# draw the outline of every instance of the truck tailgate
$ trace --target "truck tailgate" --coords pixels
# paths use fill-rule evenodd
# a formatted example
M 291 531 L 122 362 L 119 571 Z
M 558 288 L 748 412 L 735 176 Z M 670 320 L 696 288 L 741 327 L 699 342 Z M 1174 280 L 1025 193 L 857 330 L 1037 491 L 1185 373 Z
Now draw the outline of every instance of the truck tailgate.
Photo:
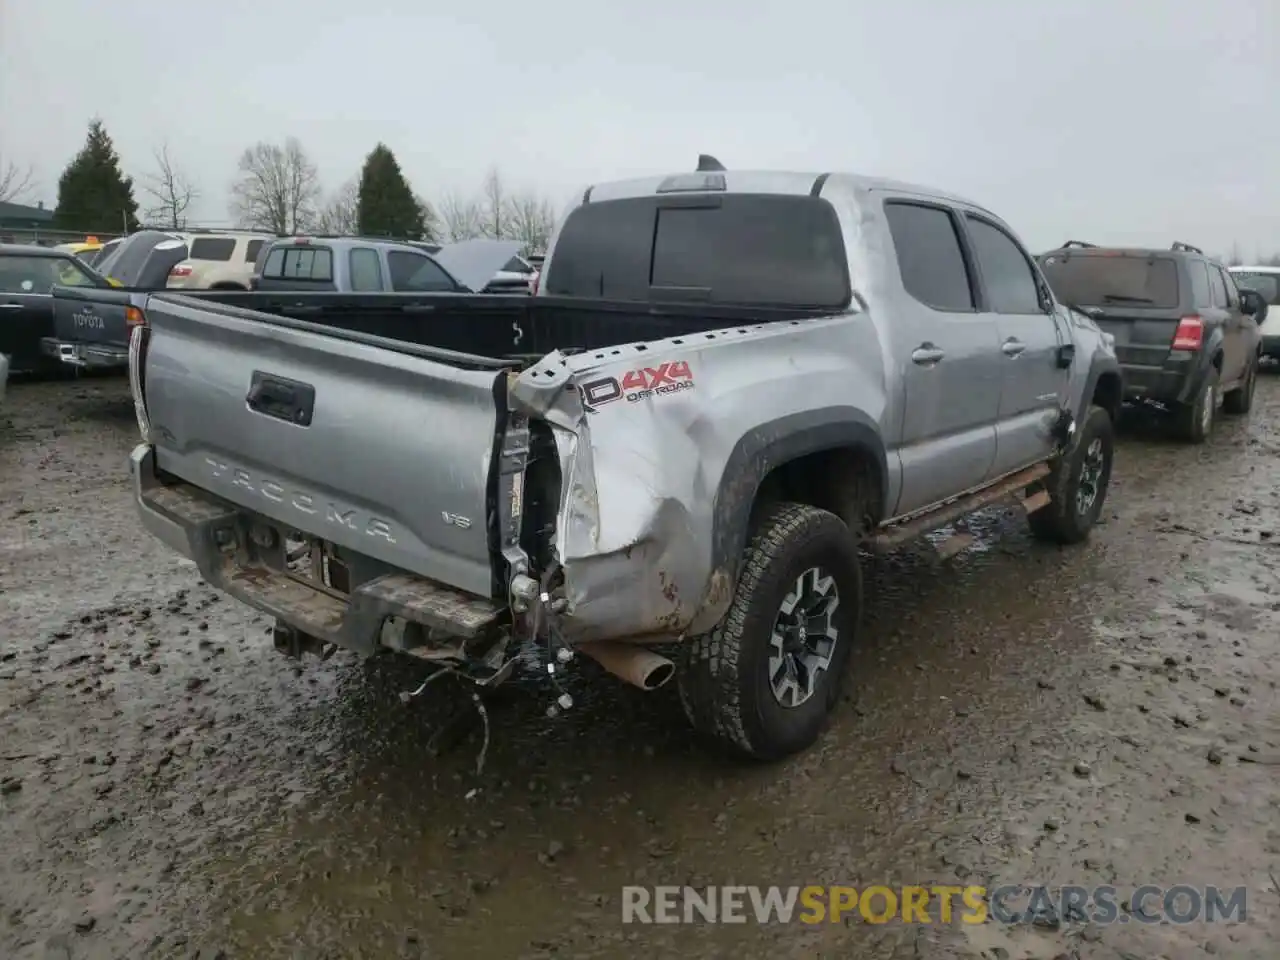
M 87 287 L 70 287 L 58 285 L 52 289 L 53 298 L 55 335 L 58 340 L 69 342 L 124 345 L 129 342 L 129 330 L 126 320 L 126 308 L 145 297 L 124 290 Z
M 146 308 L 150 331 L 145 361 L 145 397 L 159 469 L 281 524 L 467 592 L 486 597 L 492 594 L 492 563 L 487 528 L 489 481 L 506 375 L 501 369 L 467 369 L 423 356 L 327 335 L 322 327 L 296 322 L 281 326 L 263 314 L 176 297 L 153 297 Z

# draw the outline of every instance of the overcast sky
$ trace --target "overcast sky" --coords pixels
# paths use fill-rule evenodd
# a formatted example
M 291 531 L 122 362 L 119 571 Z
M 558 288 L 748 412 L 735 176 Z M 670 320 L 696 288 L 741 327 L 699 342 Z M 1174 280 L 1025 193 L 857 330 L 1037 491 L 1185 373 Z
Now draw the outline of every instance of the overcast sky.
M 1245 256 L 1280 251 L 1280 0 L 1076 0 L 1046 4 L 1023 0 L 739 0 L 647 0 L 643 3 L 531 0 L 436 4 L 406 0 L 179 1 L 0 0 L 0 157 L 35 168 L 39 199 L 52 206 L 60 171 L 82 143 L 89 117 L 101 116 L 130 174 L 144 174 L 162 140 L 202 191 L 195 219 L 226 223 L 226 195 L 240 151 L 255 141 L 299 137 L 331 190 L 354 173 L 378 139 L 392 147 L 416 190 L 432 198 L 450 189 L 473 190 L 495 164 L 512 186 L 537 189 L 560 204 L 589 181 L 692 168 L 699 152 L 712 152 L 730 167 L 866 172 L 937 185 L 993 208 L 1038 249 L 1073 239 L 1162 244 L 1176 238 L 1227 254 L 1236 242 Z

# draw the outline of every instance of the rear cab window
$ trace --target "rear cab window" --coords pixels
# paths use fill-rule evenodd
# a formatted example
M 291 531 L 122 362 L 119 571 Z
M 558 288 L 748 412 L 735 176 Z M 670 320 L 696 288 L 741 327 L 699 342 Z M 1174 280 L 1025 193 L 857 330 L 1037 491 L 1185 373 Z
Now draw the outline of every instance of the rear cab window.
M 571 297 L 841 309 L 848 307 L 851 294 L 844 243 L 836 213 L 827 201 L 809 196 L 719 193 L 651 196 L 594 202 L 577 207 L 565 221 L 544 279 L 546 294 Z
M 1114 307 L 1125 306 L 1149 308 L 1176 309 L 1180 304 L 1180 290 L 1176 258 L 1154 254 L 1150 255 L 1116 254 L 1071 251 L 1046 254 L 1041 260 L 1042 272 L 1058 300 L 1066 304 Z
M 229 237 L 197 237 L 191 240 L 189 250 L 189 259 L 196 260 L 225 262 L 231 260 L 235 250 L 236 242 L 235 238 Z

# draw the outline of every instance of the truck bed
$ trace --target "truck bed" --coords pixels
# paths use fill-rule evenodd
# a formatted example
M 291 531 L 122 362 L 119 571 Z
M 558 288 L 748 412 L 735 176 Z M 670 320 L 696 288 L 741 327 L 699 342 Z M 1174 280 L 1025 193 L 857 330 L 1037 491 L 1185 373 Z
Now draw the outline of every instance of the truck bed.
M 496 596 L 505 580 L 499 531 L 519 527 L 530 505 L 545 496 L 554 516 L 560 493 L 524 488 L 531 429 L 508 405 L 511 371 L 531 366 L 552 351 L 606 351 L 608 347 L 810 315 L 803 311 L 763 311 L 699 305 L 663 306 L 605 301 L 470 295 L 406 296 L 253 292 L 201 295 L 152 294 L 144 300 L 147 334 L 138 344 L 140 380 L 157 471 L 243 510 L 246 525 L 264 522 L 329 543 L 357 568 L 409 573 L 474 597 Z M 217 550 L 201 562 L 206 578 L 219 581 Z M 190 552 L 199 557 L 204 541 L 197 535 Z
M 756 308 L 701 304 L 656 304 L 590 299 L 464 294 L 351 293 L 268 291 L 203 291 L 183 292 L 79 289 L 55 287 L 55 297 L 75 306 L 58 314 L 69 319 L 95 304 L 104 323 L 90 326 L 58 323 L 60 339 L 127 345 L 128 331 L 124 321 L 124 306 L 131 304 L 148 311 L 164 302 L 196 301 L 212 311 L 244 316 L 249 310 L 264 322 L 326 328 L 325 333 L 346 339 L 370 337 L 404 346 L 456 353 L 458 362 L 477 357 L 512 362 L 532 362 L 555 349 L 567 352 L 596 350 L 615 345 L 694 334 L 739 325 L 816 316 L 830 311 Z

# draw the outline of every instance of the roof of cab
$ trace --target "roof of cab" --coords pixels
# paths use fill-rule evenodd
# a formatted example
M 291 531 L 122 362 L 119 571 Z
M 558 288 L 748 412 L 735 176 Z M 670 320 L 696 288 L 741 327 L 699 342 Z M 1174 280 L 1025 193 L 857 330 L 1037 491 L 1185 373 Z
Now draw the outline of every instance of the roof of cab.
M 1228 268 L 1231 272 L 1242 272 L 1268 274 L 1280 274 L 1280 266 L 1272 265 L 1235 265 Z
M 892 179 L 834 171 L 825 173 L 788 171 L 732 170 L 706 171 L 723 177 L 727 193 L 815 195 L 827 184 L 838 185 L 851 192 L 884 191 L 932 198 L 990 213 L 986 208 L 969 199 L 934 188 Z M 658 194 L 660 186 L 670 178 L 691 175 L 691 170 L 673 173 L 594 184 L 584 192 L 582 199 L 586 203 L 616 199 L 627 199 Z

